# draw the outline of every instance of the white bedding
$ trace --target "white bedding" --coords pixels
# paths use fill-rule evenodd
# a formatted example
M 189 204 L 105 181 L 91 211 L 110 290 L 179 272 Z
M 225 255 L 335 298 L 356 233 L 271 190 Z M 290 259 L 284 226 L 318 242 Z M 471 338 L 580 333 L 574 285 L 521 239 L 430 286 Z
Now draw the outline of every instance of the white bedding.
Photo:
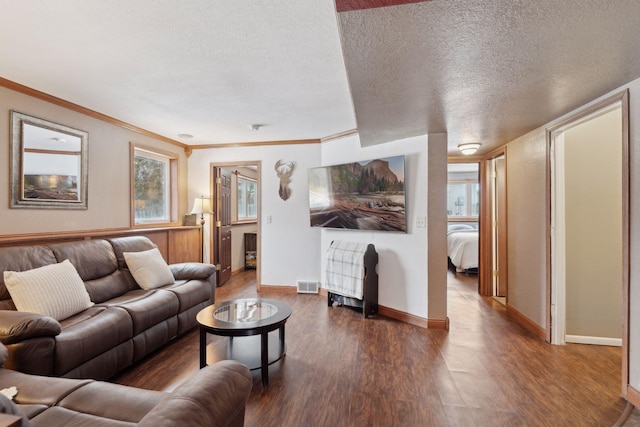
M 449 231 L 447 237 L 448 256 L 458 272 L 470 269 L 478 269 L 479 247 L 478 238 L 479 234 L 477 229 L 467 229 L 465 230 L 457 230 Z

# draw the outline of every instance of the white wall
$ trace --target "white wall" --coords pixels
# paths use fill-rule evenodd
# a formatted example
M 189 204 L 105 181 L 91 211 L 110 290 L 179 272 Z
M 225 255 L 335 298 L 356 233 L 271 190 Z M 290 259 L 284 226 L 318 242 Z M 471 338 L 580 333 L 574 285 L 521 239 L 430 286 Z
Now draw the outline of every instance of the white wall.
M 401 155 L 405 155 L 405 187 L 407 199 L 407 233 L 401 233 L 377 231 L 317 229 L 321 234 L 321 261 L 322 282 L 325 283 L 326 260 L 324 256 L 333 240 L 345 240 L 374 244 L 379 255 L 378 273 L 379 277 L 379 304 L 384 306 L 427 319 L 427 229 L 415 227 L 416 217 L 427 217 L 427 136 L 423 136 L 362 148 L 357 135 L 322 144 L 322 165 L 325 166 Z
M 297 280 L 320 280 L 320 230 L 312 229 L 309 224 L 307 168 L 320 166 L 320 144 L 299 144 L 275 146 L 222 148 L 195 150 L 188 160 L 189 201 L 201 194 L 211 194 L 210 173 L 212 163 L 247 161 L 261 163 L 260 204 L 260 246 L 259 250 L 260 274 L 260 284 L 265 285 L 278 285 L 295 286 Z M 291 196 L 287 201 L 283 201 L 278 195 L 279 181 L 274 169 L 275 163 L 280 159 L 297 163 L 290 182 Z M 207 246 L 210 239 L 209 228 L 205 228 Z M 267 217 L 271 217 L 271 223 L 267 222 Z

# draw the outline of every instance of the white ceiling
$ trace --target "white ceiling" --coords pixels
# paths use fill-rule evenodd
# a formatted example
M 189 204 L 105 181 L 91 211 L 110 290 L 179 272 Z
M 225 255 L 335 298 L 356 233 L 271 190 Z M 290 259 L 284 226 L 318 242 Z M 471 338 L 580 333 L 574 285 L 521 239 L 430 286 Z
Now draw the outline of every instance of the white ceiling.
M 340 43 L 334 3 L 330 0 L 188 0 L 32 0 L 26 1 L 0 0 L 0 76 L 176 140 L 181 132 L 195 136 L 185 143 L 193 144 L 309 139 L 316 139 L 356 128 Z M 258 132 L 251 132 L 250 124 L 263 125 Z
M 640 0 L 520 0 L 434 1 L 368 9 L 373 0 L 359 0 L 356 10 L 337 13 L 333 0 L 100 0 L 0 0 L 0 76 L 178 141 L 181 132 L 195 135 L 187 144 L 209 144 L 322 138 L 359 128 L 362 145 L 371 145 L 427 133 L 448 132 L 450 148 L 464 141 L 482 141 L 484 153 L 640 76 Z M 250 131 L 250 124 L 265 125 L 257 132 Z

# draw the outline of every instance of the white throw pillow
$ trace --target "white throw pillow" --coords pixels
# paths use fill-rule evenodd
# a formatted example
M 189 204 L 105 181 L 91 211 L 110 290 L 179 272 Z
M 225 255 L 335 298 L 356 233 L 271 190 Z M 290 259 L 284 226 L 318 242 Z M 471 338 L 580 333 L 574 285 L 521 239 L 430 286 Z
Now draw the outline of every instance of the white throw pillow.
M 91 301 L 83 282 L 76 269 L 68 259 L 60 263 L 48 265 L 30 270 L 20 272 L 10 271 L 4 271 L 4 278 L 5 284 L 18 311 L 36 313 L 52 317 L 57 320 L 63 320 L 94 305 Z
M 174 276 L 158 249 L 156 248 L 150 250 L 137 252 L 124 252 L 123 255 L 127 265 L 134 279 L 141 288 L 147 290 L 170 284 L 174 282 Z

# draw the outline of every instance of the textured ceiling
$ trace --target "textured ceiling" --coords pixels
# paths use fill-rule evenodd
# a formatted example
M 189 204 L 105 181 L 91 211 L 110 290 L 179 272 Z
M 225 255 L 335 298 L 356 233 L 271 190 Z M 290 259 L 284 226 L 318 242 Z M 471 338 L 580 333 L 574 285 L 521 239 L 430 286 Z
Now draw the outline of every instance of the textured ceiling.
M 354 129 L 356 125 L 341 49 L 333 0 L 188 0 L 117 0 L 97 1 L 75 0 L 0 0 L 0 76 L 176 140 L 181 132 L 195 135 L 187 144 L 316 139 Z M 250 124 L 263 125 L 258 132 L 251 132 Z
M 83 0 L 0 0 L 0 76 L 175 140 L 182 132 L 195 135 L 187 144 L 203 144 L 318 139 L 358 129 L 363 145 L 371 145 L 427 133 L 448 132 L 450 147 L 466 141 L 482 141 L 484 151 L 508 141 L 640 76 L 640 1 L 636 0 L 433 0 L 336 0 L 255 0 L 134 0 L 87 1 Z M 251 123 L 265 125 L 257 132 L 250 131 Z
M 458 143 L 476 141 L 483 143 L 482 152 L 486 152 L 554 119 L 640 76 L 640 57 L 638 47 L 640 36 L 640 1 L 632 0 L 605 1 L 601 0 L 525 0 L 436 1 L 339 13 L 342 42 L 362 145 L 371 145 L 427 133 L 448 132 L 450 152 Z

